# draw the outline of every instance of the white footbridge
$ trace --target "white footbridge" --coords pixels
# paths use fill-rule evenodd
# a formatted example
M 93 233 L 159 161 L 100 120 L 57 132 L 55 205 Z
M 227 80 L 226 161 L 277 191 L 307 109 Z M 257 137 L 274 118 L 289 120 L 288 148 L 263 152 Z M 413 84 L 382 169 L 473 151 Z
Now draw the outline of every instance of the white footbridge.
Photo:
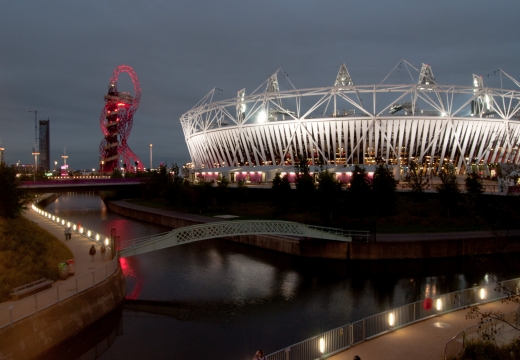
M 368 231 L 352 231 L 334 228 L 318 227 L 294 222 L 270 220 L 244 220 L 242 221 L 234 221 L 214 222 L 175 229 L 170 232 L 153 236 L 123 241 L 117 244 L 120 257 L 126 257 L 189 243 L 216 238 L 243 235 L 281 235 L 340 241 L 352 241 L 353 236 L 360 237 L 368 239 Z

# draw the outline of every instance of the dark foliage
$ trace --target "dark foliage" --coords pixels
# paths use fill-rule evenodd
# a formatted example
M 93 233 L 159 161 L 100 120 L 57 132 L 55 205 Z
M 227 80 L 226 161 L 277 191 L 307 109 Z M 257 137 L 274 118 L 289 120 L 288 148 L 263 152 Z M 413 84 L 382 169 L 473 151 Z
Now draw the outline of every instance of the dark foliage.
M 450 217 L 450 213 L 455 209 L 459 200 L 459 195 L 460 191 L 458 185 L 454 167 L 450 165 L 438 173 L 441 181 L 440 185 L 436 187 L 442 205 L 447 212 L 447 217 Z
M 349 192 L 351 199 L 351 208 L 355 211 L 356 215 L 361 216 L 367 216 L 370 210 L 372 201 L 372 184 L 369 178 L 365 168 L 356 165 L 353 172 L 349 185 Z
M 17 178 L 15 169 L 6 165 L 3 161 L 0 164 L 0 217 L 7 218 L 15 218 L 21 214 L 26 208 L 26 204 L 28 197 L 25 191 L 20 188 L 20 182 Z
M 291 187 L 287 175 L 282 177 L 278 171 L 273 180 L 271 190 L 272 188 L 272 200 L 274 205 L 278 212 L 283 213 L 287 212 L 290 207 L 292 202 L 291 193 Z
M 374 173 L 372 184 L 373 196 L 375 208 L 377 214 L 390 214 L 394 213 L 396 205 L 396 192 L 397 184 L 390 169 L 385 165 L 378 165 Z
M 334 215 L 339 209 L 340 200 L 342 191 L 340 182 L 330 173 L 326 170 L 320 172 L 318 178 L 318 201 L 320 216 L 327 221 L 332 220 Z

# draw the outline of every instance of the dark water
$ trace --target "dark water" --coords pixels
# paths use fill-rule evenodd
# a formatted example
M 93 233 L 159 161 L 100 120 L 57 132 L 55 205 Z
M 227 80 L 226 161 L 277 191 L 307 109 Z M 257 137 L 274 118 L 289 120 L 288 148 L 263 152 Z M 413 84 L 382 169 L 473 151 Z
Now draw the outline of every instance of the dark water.
M 102 351 L 96 350 L 102 359 L 138 359 L 152 357 L 158 359 L 250 359 L 259 347 L 269 353 L 349 322 L 429 296 L 487 283 L 491 278 L 506 279 L 520 277 L 520 267 L 511 264 L 514 259 L 506 257 L 401 261 L 357 262 L 300 258 L 215 239 L 140 255 L 120 260 L 128 285 L 127 298 L 121 321 L 106 322 L 113 325 L 94 325 L 65 345 L 69 347 L 76 342 L 81 343 L 92 334 L 111 333 L 117 328 L 119 336 L 113 341 L 103 342 Z M 46 208 L 66 219 L 81 221 L 84 226 L 108 235 L 114 227 L 122 239 L 138 237 L 166 231 L 167 228 L 124 218 L 107 210 L 95 194 L 72 194 L 63 196 Z M 66 348 L 61 348 L 62 353 L 68 353 Z

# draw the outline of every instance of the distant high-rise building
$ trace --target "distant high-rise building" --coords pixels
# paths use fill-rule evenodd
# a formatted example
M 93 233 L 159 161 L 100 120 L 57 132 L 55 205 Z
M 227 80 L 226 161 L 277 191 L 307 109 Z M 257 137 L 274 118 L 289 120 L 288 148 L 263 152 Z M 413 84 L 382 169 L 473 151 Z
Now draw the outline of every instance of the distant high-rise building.
M 4 161 L 4 148 L 0 147 L 0 163 L 3 163 Z
M 50 122 L 47 118 L 47 120 L 39 120 L 39 148 L 40 156 L 39 167 L 47 171 L 51 171 L 50 164 Z

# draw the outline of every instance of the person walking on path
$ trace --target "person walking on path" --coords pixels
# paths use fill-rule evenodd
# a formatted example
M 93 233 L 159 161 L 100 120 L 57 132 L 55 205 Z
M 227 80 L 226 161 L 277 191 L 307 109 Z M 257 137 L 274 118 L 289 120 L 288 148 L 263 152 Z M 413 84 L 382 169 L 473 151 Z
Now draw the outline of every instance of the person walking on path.
M 102 261 L 104 261 L 105 251 L 106 253 L 106 248 L 104 244 L 102 244 L 100 248 L 101 256 L 102 257 Z
M 94 261 L 94 255 L 96 254 L 96 250 L 94 245 L 92 245 L 89 251 L 89 253 L 92 257 L 92 261 Z
M 266 360 L 267 358 L 264 354 L 263 350 L 258 350 L 255 355 L 253 359 L 254 360 Z

